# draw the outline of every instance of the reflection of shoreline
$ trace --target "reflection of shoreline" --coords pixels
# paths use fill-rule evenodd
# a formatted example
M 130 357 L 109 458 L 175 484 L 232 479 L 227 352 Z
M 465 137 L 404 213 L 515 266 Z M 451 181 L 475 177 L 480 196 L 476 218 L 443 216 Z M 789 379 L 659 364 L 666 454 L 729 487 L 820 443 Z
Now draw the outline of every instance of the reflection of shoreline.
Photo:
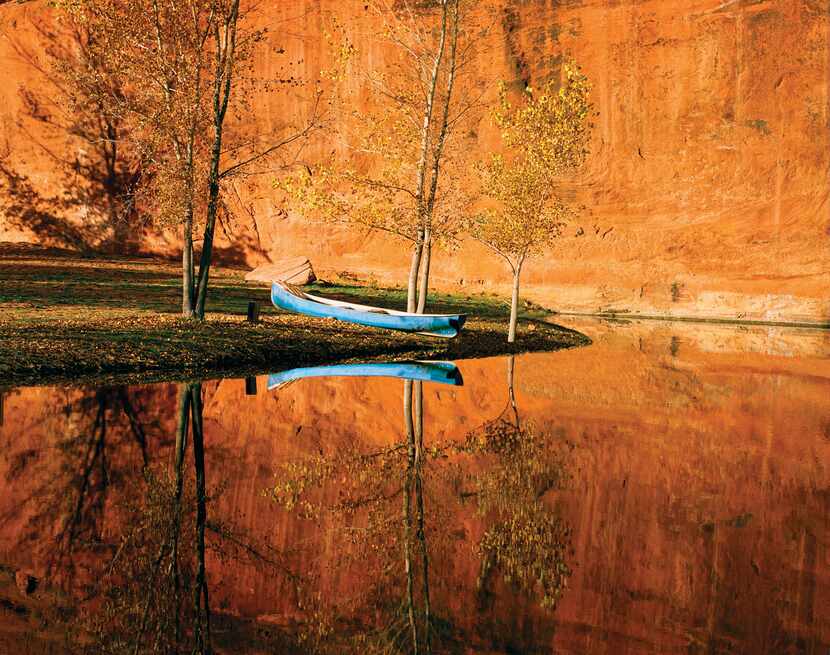
M 621 318 L 607 320 L 571 315 L 559 315 L 554 318 L 556 323 L 586 334 L 595 341 L 632 341 L 643 340 L 653 345 L 658 341 L 670 341 L 674 338 L 690 348 L 704 353 L 737 354 L 756 354 L 789 358 L 803 357 L 830 358 L 830 330 L 825 329 L 782 326 L 742 325 L 672 321 L 655 321 Z

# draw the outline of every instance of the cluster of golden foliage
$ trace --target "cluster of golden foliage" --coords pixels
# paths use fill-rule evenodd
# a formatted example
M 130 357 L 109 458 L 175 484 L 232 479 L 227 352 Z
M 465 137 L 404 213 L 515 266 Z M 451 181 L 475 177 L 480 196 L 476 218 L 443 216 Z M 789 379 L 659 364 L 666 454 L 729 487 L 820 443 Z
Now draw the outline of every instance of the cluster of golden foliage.
M 573 63 L 564 65 L 564 80 L 552 79 L 537 91 L 529 87 L 524 91 L 521 105 L 517 107 L 510 102 L 505 86 L 501 87 L 499 104 L 494 112 L 494 119 L 501 132 L 505 153 L 495 153 L 480 169 L 483 195 L 492 206 L 473 217 L 468 226 L 472 236 L 506 259 L 515 273 L 527 256 L 540 252 L 558 237 L 574 211 L 559 198 L 556 180 L 579 167 L 587 156 L 592 106 L 589 100 L 590 87 L 587 79 Z
M 554 609 L 566 586 L 571 572 L 566 560 L 567 550 L 570 543 L 570 527 L 542 500 L 545 493 L 562 485 L 565 478 L 561 449 L 546 435 L 541 435 L 531 426 L 522 426 L 501 417 L 488 423 L 471 435 L 466 445 L 467 452 L 496 458 L 494 464 L 478 477 L 478 506 L 481 513 L 491 519 L 490 525 L 483 535 L 477 549 L 482 559 L 481 585 L 491 570 L 500 572 L 504 580 L 527 594 L 538 595 L 540 606 Z
M 571 572 L 566 560 L 566 553 L 570 538 L 570 528 L 556 516 L 540 508 L 537 503 L 519 508 L 507 516 L 505 520 L 491 527 L 483 536 L 479 545 L 479 551 L 485 561 L 499 570 L 507 583 L 529 593 L 538 591 L 540 607 L 555 608 L 565 589 Z
M 358 516 L 363 526 L 361 540 L 365 543 L 373 536 L 383 540 L 390 527 L 389 500 L 400 492 L 406 464 L 406 452 L 403 443 L 385 449 L 363 453 L 336 453 L 317 456 L 301 461 L 287 462 L 276 476 L 270 495 L 284 509 L 295 512 L 304 519 L 317 521 L 323 517 L 344 519 L 350 524 L 345 530 L 345 536 L 350 539 L 356 535 L 351 522 Z M 338 491 L 335 499 L 324 491 L 330 485 L 337 485 Z

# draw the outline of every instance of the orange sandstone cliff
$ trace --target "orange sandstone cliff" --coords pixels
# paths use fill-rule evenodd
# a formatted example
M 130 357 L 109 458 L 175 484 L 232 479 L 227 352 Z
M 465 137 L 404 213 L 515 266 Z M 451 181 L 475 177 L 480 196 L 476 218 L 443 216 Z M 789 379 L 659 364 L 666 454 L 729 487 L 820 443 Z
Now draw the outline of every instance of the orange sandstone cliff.
M 830 321 L 830 216 L 828 202 L 828 163 L 830 159 L 830 9 L 819 0 L 571 0 L 567 2 L 495 0 L 481 5 L 494 12 L 494 27 L 480 49 L 477 72 L 497 79 L 535 81 L 556 72 L 563 55 L 575 57 L 590 77 L 598 116 L 589 160 L 573 196 L 587 207 L 576 227 L 547 255 L 532 262 L 525 277 L 528 297 L 562 311 L 615 311 L 648 314 L 823 323 Z M 404 246 L 338 229 L 309 224 L 284 205 L 265 174 L 253 187 L 239 191 L 246 209 L 237 227 L 235 257 L 250 264 L 297 254 L 312 256 L 315 269 L 371 275 L 384 282 L 402 282 L 407 258 L 389 254 Z M 59 196 L 66 183 L 41 145 L 62 153 L 78 146 L 39 134 L 37 126 L 20 120 L 20 88 L 43 84 L 13 43 L 38 47 L 30 18 L 49 14 L 43 2 L 0 6 L 0 65 L 4 82 L 0 91 L 0 154 L 47 199 Z M 259 22 L 285 34 L 284 46 L 303 74 L 313 79 L 326 59 L 322 26 L 328 14 L 338 14 L 366 63 L 384 57 L 360 1 L 309 0 L 261 4 Z M 433 269 L 438 286 L 483 290 L 506 290 L 507 275 L 500 262 L 468 242 L 456 255 L 438 254 Z M 297 113 L 296 97 L 286 94 L 255 99 L 256 130 L 269 130 Z M 0 214 L 0 240 L 38 240 L 38 233 L 14 227 Z M 148 235 L 141 246 L 151 251 L 174 252 L 177 242 L 169 235 Z M 491 126 L 483 119 L 477 133 L 482 150 L 498 145 Z M 276 74 L 283 61 L 262 53 L 256 64 L 262 74 Z

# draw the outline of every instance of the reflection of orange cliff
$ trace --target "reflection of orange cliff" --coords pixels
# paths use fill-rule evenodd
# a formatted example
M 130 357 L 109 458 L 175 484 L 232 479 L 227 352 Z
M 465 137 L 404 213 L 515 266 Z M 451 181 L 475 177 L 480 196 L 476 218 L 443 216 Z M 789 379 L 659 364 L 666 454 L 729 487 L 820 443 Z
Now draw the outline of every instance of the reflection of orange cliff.
M 830 643 L 830 533 L 828 529 L 830 473 L 830 363 L 827 335 L 757 328 L 743 332 L 726 327 L 657 325 L 605 327 L 575 325 L 596 339 L 587 349 L 521 356 L 516 365 L 517 400 L 523 421 L 574 446 L 566 459 L 570 481 L 566 492 L 552 492 L 547 499 L 573 528 L 570 586 L 553 616 L 501 585 L 494 601 L 475 614 L 475 598 L 457 591 L 474 589 L 479 566 L 473 547 L 483 528 L 471 508 L 460 509 L 451 531 L 467 534 L 452 550 L 453 561 L 433 561 L 435 606 L 451 616 L 483 648 L 524 650 L 555 645 L 563 652 L 685 652 L 711 644 L 715 651 L 780 652 L 795 642 L 817 646 Z M 285 461 L 360 445 L 388 445 L 402 438 L 401 382 L 343 379 L 301 381 L 276 392 L 264 392 L 265 378 L 259 378 L 259 396 L 246 398 L 241 380 L 205 384 L 209 485 L 228 484 L 211 516 L 231 517 L 258 539 L 287 554 L 300 541 L 323 559 L 301 558 L 292 565 L 320 575 L 319 590 L 328 598 L 344 594 L 368 572 L 328 566 L 342 555 L 345 544 L 282 511 L 260 493 L 271 485 L 274 471 Z M 425 386 L 426 445 L 457 438 L 502 411 L 507 401 L 505 359 L 461 362 L 465 387 Z M 232 613 L 282 623 L 298 616 L 290 584 L 234 562 L 214 560 L 207 565 L 215 584 L 216 607 Z M 48 463 L 44 450 L 56 433 L 42 433 L 39 419 L 57 396 L 53 390 L 31 389 L 8 397 L 0 442 L 5 446 L 0 475 L 6 476 L 13 460 L 30 451 Z M 40 567 L 18 544 L 48 542 L 47 534 L 26 534 L 20 521 L 5 523 L 0 531 L 0 558 L 6 564 Z M 0 500 L 3 515 L 31 489 L 45 483 L 24 471 Z M 165 428 L 172 435 L 172 387 L 160 386 Z M 442 489 L 450 506 L 452 489 Z
M 593 100 L 598 110 L 590 160 L 582 180 L 568 194 L 589 208 L 552 254 L 528 264 L 525 287 L 530 298 L 563 310 L 628 310 L 649 313 L 783 320 L 827 321 L 830 314 L 826 291 L 830 258 L 827 183 L 828 133 L 828 16 L 819 3 L 808 0 L 725 2 L 721 0 L 664 0 L 537 3 L 488 0 L 494 26 L 475 63 L 476 74 L 534 84 L 557 72 L 564 54 L 582 63 L 593 84 Z M 239 211 L 241 253 L 231 247 L 235 259 L 311 255 L 316 271 L 350 271 L 400 283 L 405 277 L 406 257 L 389 257 L 396 250 L 385 239 L 311 225 L 294 215 L 273 189 L 270 173 L 251 186 L 238 188 L 245 211 Z M 265 50 L 256 61 L 259 74 L 280 78 L 287 72 L 313 80 L 326 65 L 323 16 L 336 15 L 355 41 L 362 63 L 377 67 L 392 55 L 371 37 L 382 30 L 369 22 L 359 2 L 297 0 L 291 3 L 261 3 L 262 20 L 286 53 L 283 58 Z M 20 84 L 48 93 L 34 73 L 15 55 L 10 38 L 38 50 L 26 17 L 44 14 L 45 1 L 0 6 L 0 27 L 9 38 L 0 40 L 0 62 L 7 82 L 0 90 L 0 155 L 8 140 L 10 167 L 30 180 L 47 198 L 61 196 L 60 179 L 53 162 L 32 139 L 44 140 L 58 152 L 77 153 L 79 145 L 43 134 L 43 127 L 30 121 L 15 125 L 21 111 Z M 501 263 L 470 242 L 451 257 L 438 253 L 432 269 L 438 284 L 480 290 L 494 284 L 507 288 L 507 273 Z M 290 92 L 254 97 L 254 129 L 261 135 L 295 117 L 302 108 Z M 0 211 L 0 240 L 37 239 L 38 235 L 15 229 Z M 485 119 L 472 127 L 481 146 L 493 147 L 498 139 Z M 165 252 L 176 248 L 173 236 L 148 235 L 147 247 Z M 330 141 L 318 149 L 329 153 Z

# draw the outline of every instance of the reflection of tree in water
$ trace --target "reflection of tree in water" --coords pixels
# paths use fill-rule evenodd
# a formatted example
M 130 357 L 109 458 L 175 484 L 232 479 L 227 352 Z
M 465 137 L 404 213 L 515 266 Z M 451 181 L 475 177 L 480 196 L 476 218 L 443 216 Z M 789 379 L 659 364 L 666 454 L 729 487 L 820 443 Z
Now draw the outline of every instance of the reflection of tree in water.
M 365 653 L 431 652 L 433 620 L 431 613 L 428 542 L 441 545 L 447 541 L 428 534 L 426 519 L 425 478 L 428 459 L 440 455 L 438 450 L 428 453 L 424 445 L 423 412 L 423 382 L 404 381 L 404 427 L 402 439 L 385 448 L 357 454 L 336 452 L 285 464 L 273 491 L 274 500 L 305 518 L 324 522 L 348 545 L 339 551 L 336 567 L 359 577 L 351 586 L 353 593 L 349 598 L 316 597 L 313 616 L 299 635 L 305 652 L 351 652 Z M 437 504 L 429 503 L 432 518 L 442 515 L 444 508 Z M 335 483 L 339 491 L 333 499 L 329 486 Z M 305 600 L 315 595 L 307 589 L 300 594 Z M 377 614 L 374 620 L 366 617 L 371 613 Z M 358 571 L 352 568 L 362 562 Z M 305 584 L 317 582 L 309 578 Z
M 232 646 L 232 652 L 281 652 L 296 645 L 282 633 L 266 634 L 250 630 L 233 617 L 217 615 L 223 630 L 217 634 L 214 628 L 217 618 L 212 605 L 207 566 L 209 555 L 221 562 L 229 560 L 280 576 L 298 585 L 301 579 L 285 565 L 282 554 L 254 541 L 230 519 L 209 518 L 209 509 L 220 499 L 224 486 L 220 481 L 208 490 L 205 460 L 204 407 L 202 383 L 179 384 L 176 436 L 171 465 L 162 463 L 145 468 L 142 493 L 135 493 L 124 505 L 123 529 L 116 537 L 114 554 L 102 569 L 103 573 L 82 616 L 80 631 L 91 640 L 81 651 L 111 655 L 136 655 L 143 653 L 207 654 Z
M 467 447 L 470 453 L 491 458 L 492 464 L 478 479 L 477 499 L 480 513 L 491 520 L 478 548 L 482 558 L 478 587 L 480 596 L 485 599 L 492 584 L 493 573 L 500 572 L 507 583 L 528 594 L 538 594 L 542 607 L 555 607 L 564 590 L 570 570 L 565 560 L 572 530 L 544 502 L 545 495 L 562 484 L 564 472 L 560 445 L 552 442 L 548 436 L 539 434 L 529 425 L 522 426 L 514 390 L 514 356 L 508 358 L 508 380 L 509 402 L 502 414 L 482 426 L 468 436 Z
M 403 544 L 406 576 L 407 598 L 407 616 L 411 633 L 412 647 L 415 652 L 420 652 L 421 643 L 426 653 L 431 650 L 431 622 L 429 580 L 429 559 L 425 526 L 423 483 L 424 448 L 423 395 L 423 382 L 407 380 L 404 384 L 404 415 L 407 444 L 407 468 L 403 491 L 404 501 Z M 420 570 L 420 581 L 422 606 L 418 612 L 415 587 L 418 582 L 417 566 Z M 415 550 L 421 567 L 412 559 Z M 418 622 L 419 614 L 422 620 L 422 627 L 419 631 Z
M 106 565 L 82 617 L 80 631 L 91 640 L 81 651 L 115 655 L 147 653 L 212 653 L 217 648 L 207 569 L 208 552 L 221 561 L 227 559 L 276 572 L 290 579 L 297 577 L 282 564 L 280 554 L 255 543 L 229 520 L 208 519 L 208 507 L 219 499 L 223 486 L 215 486 L 209 496 L 205 463 L 204 408 L 202 383 L 179 384 L 176 435 L 171 467 L 162 463 L 145 468 L 142 493 L 133 495 L 123 506 L 124 528 L 117 536 L 114 554 Z M 244 630 L 225 617 L 222 638 L 230 640 L 241 653 L 237 640 Z M 273 648 L 282 635 L 275 635 L 268 643 Z M 255 639 L 252 649 L 263 645 Z
M 161 653 L 212 653 L 212 618 L 207 569 L 208 554 L 261 568 L 268 567 L 289 578 L 294 575 L 282 565 L 280 554 L 256 544 L 230 520 L 208 519 L 208 506 L 220 496 L 223 486 L 214 486 L 209 496 L 205 466 L 202 384 L 179 385 L 176 435 L 173 443 L 161 429 L 161 414 L 165 409 L 158 387 L 135 390 L 119 387 L 87 391 L 57 407 L 55 415 L 46 418 L 46 427 L 60 435 L 47 457 L 37 456 L 15 472 L 49 480 L 25 504 L 38 509 L 28 528 L 51 550 L 47 579 L 53 584 L 60 583 L 76 605 L 66 626 L 71 652 L 116 654 Z M 224 623 L 225 635 L 236 636 L 236 624 Z M 34 465 L 47 467 L 45 471 L 34 471 Z M 159 457 L 160 451 L 171 457 Z
M 116 551 L 98 585 L 103 602 L 100 611 L 85 614 L 84 633 L 91 635 L 94 652 L 118 654 L 149 652 L 177 653 L 182 652 L 211 653 L 210 609 L 205 562 L 205 537 L 207 521 L 207 497 L 205 481 L 202 384 L 180 385 L 173 468 L 146 469 L 144 494 L 135 496 L 124 505 L 126 530 L 120 535 Z M 186 475 L 186 459 L 189 437 L 192 444 L 194 477 L 191 482 Z
M 337 451 L 284 465 L 272 494 L 282 506 L 316 522 L 320 530 L 335 533 L 338 555 L 333 567 L 349 574 L 353 595 L 347 600 L 332 593 L 317 611 L 328 623 L 308 652 L 431 652 L 433 648 L 443 651 L 470 641 L 458 622 L 470 617 L 453 617 L 449 608 L 435 605 L 435 588 L 457 595 L 460 590 L 448 567 L 469 554 L 469 544 L 457 535 L 464 530 L 467 499 L 473 497 L 486 527 L 475 551 L 480 555 L 480 572 L 475 588 L 468 591 L 484 603 L 495 591 L 497 573 L 510 584 L 513 591 L 536 599 L 542 608 L 555 606 L 570 572 L 565 559 L 570 530 L 545 502 L 545 493 L 558 487 L 563 477 L 561 446 L 553 439 L 521 424 L 513 387 L 513 359 L 509 360 L 508 406 L 502 414 L 470 433 L 463 442 L 448 442 L 427 447 L 424 443 L 423 383 L 404 382 L 404 438 L 384 448 L 354 453 Z
M 119 386 L 92 390 L 83 390 L 78 398 L 75 391 L 68 392 L 64 403 L 56 403 L 44 419 L 43 432 L 56 434 L 44 452 L 25 450 L 12 457 L 7 482 L 11 483 L 24 476 L 47 481 L 13 511 L 20 513 L 31 511 L 28 527 L 33 535 L 55 534 L 48 553 L 48 574 L 71 585 L 77 569 L 76 551 L 105 548 L 103 535 L 113 492 L 126 484 L 125 471 L 142 470 L 148 462 L 148 433 L 157 429 L 157 418 L 150 415 L 146 408 L 149 398 L 146 390 L 133 391 Z
M 318 653 L 349 651 L 372 653 L 398 652 L 411 640 L 415 645 L 425 631 L 424 620 L 429 612 L 417 607 L 419 598 L 428 598 L 428 586 L 420 572 L 428 565 L 423 527 L 422 443 L 416 433 L 422 414 L 413 407 L 416 397 L 413 383 L 406 380 L 404 393 L 405 437 L 389 446 L 367 452 L 349 453 L 339 451 L 285 464 L 273 490 L 273 497 L 282 506 L 304 518 L 330 527 L 347 547 L 337 549 L 336 569 L 354 573 L 350 595 L 337 597 L 330 594 L 317 594 L 310 588 L 317 580 L 306 580 L 307 589 L 300 592 L 301 604 L 313 599 L 313 605 L 304 608 L 311 615 L 298 636 L 304 651 Z M 367 619 L 363 610 L 368 607 L 378 609 L 378 620 Z M 337 485 L 336 496 L 330 492 L 331 485 Z M 399 575 L 403 558 L 404 574 Z M 364 564 L 357 569 L 351 569 L 359 562 Z

